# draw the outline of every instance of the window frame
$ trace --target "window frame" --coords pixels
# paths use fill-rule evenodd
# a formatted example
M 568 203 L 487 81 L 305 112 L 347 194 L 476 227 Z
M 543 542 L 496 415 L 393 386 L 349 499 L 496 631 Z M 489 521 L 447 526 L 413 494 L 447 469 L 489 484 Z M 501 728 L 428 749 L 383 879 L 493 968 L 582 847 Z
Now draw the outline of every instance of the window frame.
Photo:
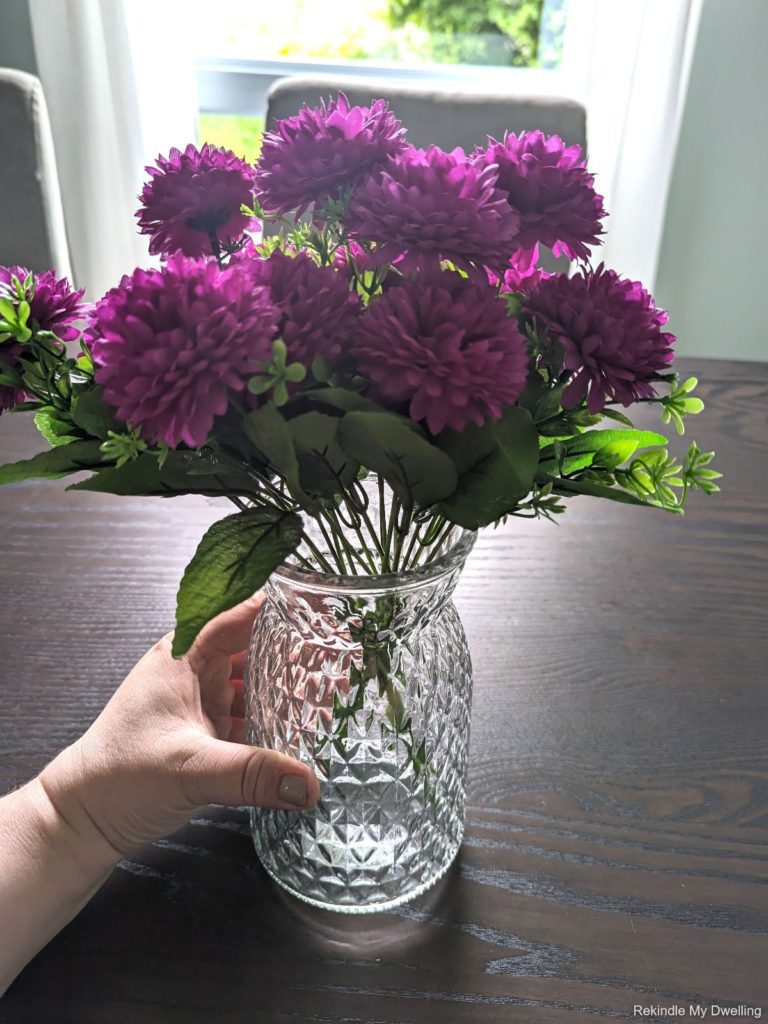
M 205 114 L 223 114 L 239 116 L 265 116 L 267 92 L 274 82 L 284 78 L 297 76 L 326 77 L 330 80 L 340 77 L 381 82 L 391 81 L 416 87 L 441 85 L 459 87 L 463 90 L 481 93 L 505 91 L 529 95 L 560 96 L 566 92 L 563 69 L 513 68 L 497 66 L 435 64 L 424 64 L 416 66 L 388 64 L 369 61 L 347 61 L 280 59 L 258 59 L 250 60 L 222 58 L 197 60 L 195 69 L 199 112 Z

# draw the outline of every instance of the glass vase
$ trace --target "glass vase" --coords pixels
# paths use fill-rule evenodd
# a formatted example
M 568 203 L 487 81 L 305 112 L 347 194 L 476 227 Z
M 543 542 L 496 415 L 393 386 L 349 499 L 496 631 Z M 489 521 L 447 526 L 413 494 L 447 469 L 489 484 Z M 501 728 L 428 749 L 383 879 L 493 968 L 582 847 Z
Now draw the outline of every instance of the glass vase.
M 434 562 L 402 573 L 365 577 L 332 575 L 286 566 L 274 573 L 266 587 L 264 604 L 254 628 L 246 668 L 246 710 L 249 742 L 285 752 L 311 765 L 321 782 L 321 798 L 314 809 L 305 812 L 253 809 L 252 834 L 259 860 L 272 878 L 295 896 L 316 906 L 352 914 L 391 908 L 421 894 L 446 872 L 459 848 L 463 832 L 472 681 L 470 658 L 464 630 L 451 597 L 476 535 L 457 529 Z

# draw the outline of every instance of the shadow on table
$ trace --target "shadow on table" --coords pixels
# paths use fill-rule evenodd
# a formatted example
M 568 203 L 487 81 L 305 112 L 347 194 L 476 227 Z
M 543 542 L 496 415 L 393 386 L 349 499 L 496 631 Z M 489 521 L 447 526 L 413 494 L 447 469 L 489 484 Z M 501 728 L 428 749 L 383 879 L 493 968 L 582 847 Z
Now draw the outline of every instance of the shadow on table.
M 445 926 L 461 918 L 462 889 L 456 864 L 433 890 L 403 908 L 380 914 L 340 915 L 303 904 L 273 884 L 254 857 L 246 811 L 210 808 L 186 828 L 122 863 L 90 904 L 24 971 L 0 1006 L 0 1019 L 6 1024 L 145 1024 L 206 1021 L 313 1020 L 319 997 L 325 1009 L 334 995 L 341 999 L 391 984 L 392 977 L 431 964 L 443 975 L 451 970 L 456 931 Z M 253 1016 L 256 1008 L 270 1017 Z

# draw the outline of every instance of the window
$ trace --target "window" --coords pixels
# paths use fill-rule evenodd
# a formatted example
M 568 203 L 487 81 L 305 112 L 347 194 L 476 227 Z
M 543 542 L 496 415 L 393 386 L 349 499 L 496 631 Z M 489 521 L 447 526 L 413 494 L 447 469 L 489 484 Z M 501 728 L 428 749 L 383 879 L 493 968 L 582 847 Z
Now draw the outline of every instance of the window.
M 285 0 L 271 4 L 255 4 L 250 0 L 227 0 L 213 19 L 200 17 L 191 20 L 197 66 L 201 140 L 224 145 L 253 160 L 259 153 L 268 89 L 276 79 L 294 74 L 366 75 L 414 82 L 435 81 L 474 83 L 534 69 L 550 72 L 559 68 L 562 57 L 567 0 Z

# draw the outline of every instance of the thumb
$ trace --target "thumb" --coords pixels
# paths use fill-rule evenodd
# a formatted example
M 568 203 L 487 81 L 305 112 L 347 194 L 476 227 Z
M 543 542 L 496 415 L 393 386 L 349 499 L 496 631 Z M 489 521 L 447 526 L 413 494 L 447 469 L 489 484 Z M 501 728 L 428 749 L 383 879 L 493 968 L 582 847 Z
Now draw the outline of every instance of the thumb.
M 195 753 L 185 762 L 182 772 L 185 791 L 196 805 L 214 803 L 235 806 L 245 805 L 295 810 L 311 808 L 318 801 L 320 793 L 319 780 L 308 766 L 291 757 L 272 750 L 204 737 Z

